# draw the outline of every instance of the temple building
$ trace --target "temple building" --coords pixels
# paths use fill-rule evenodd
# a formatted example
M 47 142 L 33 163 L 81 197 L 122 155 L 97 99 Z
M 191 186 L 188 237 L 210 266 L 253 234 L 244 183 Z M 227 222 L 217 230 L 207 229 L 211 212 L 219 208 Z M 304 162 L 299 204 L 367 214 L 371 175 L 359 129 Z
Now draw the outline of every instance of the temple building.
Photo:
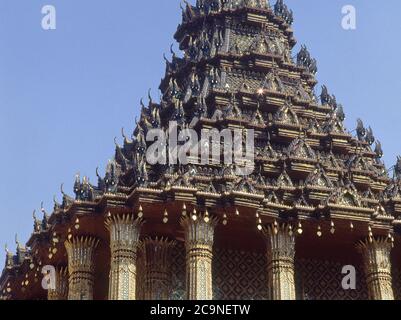
M 72 196 L 62 190 L 62 203 L 55 201 L 53 212 L 48 213 L 42 208 L 43 218 L 34 217 L 33 233 L 25 246 L 17 241 L 17 253 L 7 251 L 6 264 L 0 279 L 0 298 L 7 300 L 31 299 L 36 300 L 212 300 L 322 300 L 333 299 L 356 300 L 389 300 L 401 298 L 401 157 L 391 171 L 383 165 L 381 144 L 359 119 L 353 135 L 344 126 L 345 112 L 327 87 L 317 88 L 317 62 L 304 45 L 298 54 L 291 52 L 297 43 L 292 30 L 293 14 L 282 0 L 274 4 L 264 0 L 197 0 L 195 4 L 185 3 L 182 8 L 182 20 L 175 35 L 182 55 L 171 50 L 172 58 L 166 58 L 166 73 L 160 84 L 161 101 L 141 102 L 141 111 L 133 134 L 128 136 L 123 132 L 123 143 L 116 141 L 115 155 L 102 175 L 97 169 L 98 184 L 91 184 L 88 178 L 77 175 Z M 179 130 L 191 129 L 199 133 L 206 129 L 254 130 L 254 168 L 246 175 L 237 174 L 243 163 L 224 164 L 213 161 L 204 163 L 192 157 L 188 163 L 149 163 L 146 156 L 150 143 L 145 139 L 153 128 L 167 131 L 171 122 L 175 122 Z M 355 267 L 356 288 L 343 288 L 343 266 Z M 222 151 L 225 146 L 222 139 L 217 145 Z

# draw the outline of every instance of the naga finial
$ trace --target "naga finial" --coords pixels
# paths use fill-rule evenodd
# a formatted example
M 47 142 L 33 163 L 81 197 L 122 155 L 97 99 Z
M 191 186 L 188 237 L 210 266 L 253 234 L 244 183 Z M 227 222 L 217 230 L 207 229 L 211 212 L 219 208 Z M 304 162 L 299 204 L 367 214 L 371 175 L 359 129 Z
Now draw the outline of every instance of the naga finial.
M 151 94 L 151 88 L 149 88 L 148 93 L 149 104 L 152 105 L 153 104 L 153 100 Z
M 46 215 L 46 211 L 44 207 L 44 203 L 42 200 L 41 205 L 41 212 Z
M 143 98 L 140 99 L 140 104 L 142 108 L 142 110 L 146 109 L 145 104 L 144 106 Z
M 118 145 L 117 137 L 114 138 L 114 142 L 116 146 L 116 147 L 120 148 L 119 143 Z
M 15 242 L 18 248 L 21 246 L 19 241 L 18 238 L 18 234 L 15 234 Z
M 127 138 L 125 134 L 125 131 L 123 126 L 121 129 L 121 133 L 122 137 L 126 140 Z
M 96 170 L 96 175 L 100 180 L 101 177 L 99 173 L 99 167 L 97 167 Z

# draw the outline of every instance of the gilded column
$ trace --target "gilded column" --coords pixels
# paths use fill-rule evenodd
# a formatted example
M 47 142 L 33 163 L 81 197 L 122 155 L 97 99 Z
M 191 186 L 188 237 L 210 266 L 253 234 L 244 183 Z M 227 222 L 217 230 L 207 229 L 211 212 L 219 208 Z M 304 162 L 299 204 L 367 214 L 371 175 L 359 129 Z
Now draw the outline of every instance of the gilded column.
M 378 238 L 370 238 L 364 241 L 361 241 L 357 246 L 363 256 L 365 273 L 369 295 L 370 300 L 394 300 L 394 296 L 392 284 L 391 265 L 391 257 L 392 243 L 385 237 L 380 237 Z
M 290 225 L 284 224 L 280 225 L 276 224 L 270 226 L 265 229 L 265 234 L 267 241 L 268 276 L 270 295 L 272 300 L 296 300 L 295 279 L 295 268 L 294 264 L 295 254 L 295 236 Z
M 111 268 L 109 278 L 109 300 L 136 300 L 137 253 L 140 244 L 139 239 L 142 222 L 141 218 L 135 218 L 134 215 L 128 214 L 127 215 L 113 216 L 108 218 L 106 225 L 110 232 L 111 264 Z
M 99 243 L 99 242 L 96 238 L 87 236 L 89 237 L 75 237 L 65 242 L 65 245 L 68 257 L 69 285 L 68 300 L 93 300 L 94 271 L 94 259 L 95 251 Z
M 186 282 L 187 296 L 189 300 L 213 300 L 212 272 L 213 246 L 214 240 L 214 231 L 217 223 L 215 219 L 209 218 L 208 214 L 204 215 L 198 215 L 194 214 L 190 217 L 184 217 L 181 222 L 185 232 L 186 248 Z
M 167 300 L 170 298 L 171 280 L 171 258 L 172 250 L 176 242 L 163 239 L 159 239 L 146 239 L 143 244 L 143 250 L 145 261 L 145 300 Z
M 55 285 L 54 289 L 49 289 L 48 292 L 48 300 L 68 300 L 68 270 L 65 266 L 60 268 L 56 268 L 55 279 Z

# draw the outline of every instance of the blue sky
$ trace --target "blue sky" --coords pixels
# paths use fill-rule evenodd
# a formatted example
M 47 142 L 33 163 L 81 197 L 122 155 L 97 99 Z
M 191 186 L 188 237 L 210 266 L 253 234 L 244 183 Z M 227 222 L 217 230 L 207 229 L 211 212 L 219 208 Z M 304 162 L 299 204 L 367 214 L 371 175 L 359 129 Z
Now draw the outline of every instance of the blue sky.
M 163 53 L 168 51 L 181 16 L 178 0 L 133 1 L 129 0 L 67 0 L 0 0 L 0 244 L 8 243 L 13 250 L 15 232 L 24 243 L 32 231 L 32 210 L 39 211 L 41 200 L 50 212 L 54 194 L 60 199 L 60 184 L 65 182 L 65 190 L 71 193 L 74 176 L 77 172 L 88 176 L 95 182 L 95 167 L 102 168 L 113 155 L 114 137 L 119 136 L 122 127 L 131 133 L 139 107 L 139 99 L 147 96 L 147 89 L 152 88 L 154 99 L 159 97 L 157 89 L 164 70 Z M 294 31 L 299 44 L 306 44 L 319 64 L 318 78 L 321 84 L 326 84 L 344 106 L 347 116 L 347 127 L 354 130 L 357 117 L 361 117 L 367 125 L 371 125 L 377 138 L 382 142 L 388 167 L 393 165 L 396 155 L 401 154 L 401 61 L 400 21 L 401 4 L 400 0 L 373 1 L 329 0 L 285 0 L 295 15 Z M 57 12 L 57 30 L 44 32 L 41 27 L 41 10 L 44 5 L 55 5 Z M 347 32 L 341 28 L 342 7 L 349 4 L 356 6 L 357 30 Z M 0 254 L 0 269 L 4 262 L 4 254 Z

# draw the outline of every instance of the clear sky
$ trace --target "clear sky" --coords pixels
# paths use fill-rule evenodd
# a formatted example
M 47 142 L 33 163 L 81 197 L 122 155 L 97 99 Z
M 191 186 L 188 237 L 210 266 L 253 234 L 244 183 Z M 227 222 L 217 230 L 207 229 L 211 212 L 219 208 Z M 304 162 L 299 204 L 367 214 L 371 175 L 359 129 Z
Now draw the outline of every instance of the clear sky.
M 7 243 L 14 250 L 14 236 L 17 232 L 22 243 L 27 240 L 33 229 L 32 210 L 39 211 L 41 200 L 49 212 L 52 208 L 54 194 L 60 199 L 60 184 L 65 182 L 65 190 L 71 194 L 75 174 L 87 175 L 95 182 L 95 169 L 98 165 L 102 169 L 114 152 L 114 137 L 119 136 L 122 126 L 130 133 L 139 110 L 139 99 L 147 96 L 147 89 L 152 88 L 154 99 L 159 97 L 157 89 L 165 68 L 163 53 L 168 52 L 177 26 L 181 19 L 180 0 L 154 0 L 150 1 L 126 0 L 0 0 L 0 233 L 0 247 Z M 344 106 L 347 116 L 347 127 L 351 130 L 355 128 L 356 118 L 361 117 L 367 125 L 371 125 L 377 138 L 382 142 L 388 168 L 394 164 L 396 155 L 401 154 L 401 28 L 401 2 L 397 0 L 374 1 L 358 0 L 285 0 L 289 7 L 294 10 L 295 19 L 294 28 L 298 44 L 306 44 L 314 57 L 318 59 L 318 78 L 321 84 L 325 84 Z M 350 4 L 356 6 L 357 30 L 347 32 L 341 27 L 342 7 Z M 57 11 L 57 30 L 44 31 L 41 26 L 43 5 L 54 5 Z M 4 254 L 0 253 L 0 270 L 4 262 Z

